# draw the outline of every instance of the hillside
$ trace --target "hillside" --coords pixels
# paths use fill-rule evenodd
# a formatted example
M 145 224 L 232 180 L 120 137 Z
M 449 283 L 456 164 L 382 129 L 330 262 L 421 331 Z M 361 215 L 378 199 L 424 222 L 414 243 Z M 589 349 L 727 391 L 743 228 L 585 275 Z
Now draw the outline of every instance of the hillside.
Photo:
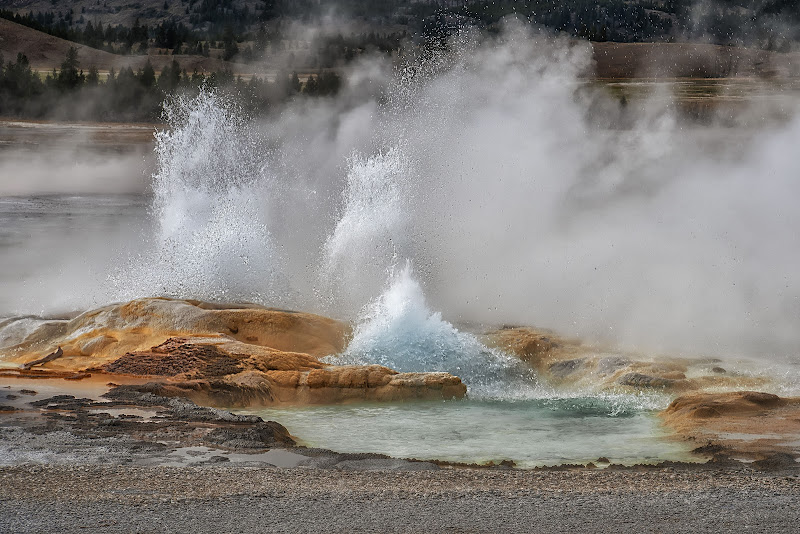
M 137 18 L 142 25 L 153 26 L 167 20 L 194 26 L 193 21 L 197 20 L 196 13 L 201 10 L 203 5 L 209 5 L 216 14 L 217 10 L 221 19 L 225 19 L 226 11 L 230 17 L 235 9 L 237 13 L 247 12 L 253 14 L 265 3 L 261 0 L 226 0 L 218 2 L 207 2 L 192 0 L 113 0 L 72 0 L 68 2 L 48 0 L 5 0 L 2 7 L 18 13 L 61 12 L 72 10 L 75 23 L 80 24 L 90 21 L 94 23 L 101 22 L 104 26 L 113 25 L 133 26 Z M 196 25 L 202 27 L 202 22 Z M 254 15 L 250 20 L 255 20 Z
M 593 43 L 596 78 L 630 78 L 637 77 L 658 78 L 689 77 L 696 78 L 746 77 L 787 78 L 800 76 L 800 53 L 781 53 L 756 49 L 708 44 L 680 43 Z
M 0 7 L 16 15 L 33 17 L 55 35 L 67 37 L 64 32 L 86 31 L 87 26 L 142 28 L 154 39 L 158 27 L 189 33 L 183 41 L 221 40 L 226 35 L 235 37 L 238 42 L 251 40 L 263 26 L 271 34 L 281 33 L 296 22 L 307 25 L 336 18 L 338 26 L 345 20 L 369 32 L 390 33 L 393 27 L 415 34 L 437 37 L 468 26 L 485 29 L 499 25 L 504 17 L 512 16 L 552 30 L 597 41 L 628 42 L 704 42 L 788 51 L 800 44 L 800 3 L 793 0 L 609 0 L 231 0 L 5 0 Z
M 174 59 L 188 72 L 211 72 L 225 70 L 244 75 L 253 74 L 253 67 L 241 64 L 223 61 L 215 58 L 191 55 L 179 55 L 175 56 L 154 54 L 145 56 L 118 55 L 92 48 L 46 34 L 0 18 L 0 52 L 6 60 L 14 60 L 19 52 L 26 55 L 33 69 L 41 71 L 49 71 L 60 66 L 66 55 L 68 49 L 72 46 L 78 49 L 81 68 L 86 69 L 93 65 L 101 71 L 107 71 L 113 68 L 117 71 L 127 66 L 137 70 L 150 60 L 156 71 L 160 71 Z
M 705 44 L 671 43 L 607 43 L 594 43 L 595 76 L 599 78 L 664 77 L 720 77 L 731 76 L 800 77 L 800 53 L 782 53 L 753 49 Z M 94 64 L 101 72 L 128 67 L 138 71 L 149 58 L 156 71 L 160 71 L 174 59 L 189 73 L 196 71 L 205 73 L 226 70 L 247 77 L 255 73 L 262 75 L 274 73 L 275 67 L 267 63 L 246 65 L 198 55 L 117 55 L 61 39 L 0 18 L 0 51 L 6 60 L 14 60 L 18 52 L 25 54 L 35 70 L 49 71 L 60 66 L 70 46 L 78 48 L 81 68 L 85 69 Z

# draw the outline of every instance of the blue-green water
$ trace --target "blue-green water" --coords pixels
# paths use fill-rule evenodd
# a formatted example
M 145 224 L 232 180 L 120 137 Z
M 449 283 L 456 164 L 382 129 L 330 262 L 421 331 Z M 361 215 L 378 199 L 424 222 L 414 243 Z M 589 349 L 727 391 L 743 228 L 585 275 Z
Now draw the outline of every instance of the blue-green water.
M 655 462 L 663 460 L 693 460 L 686 445 L 670 438 L 668 432 L 660 426 L 652 400 L 626 396 L 534 399 L 516 402 L 481 400 L 316 406 L 262 409 L 249 412 L 281 423 L 304 445 L 331 449 L 340 452 L 374 452 L 402 458 L 435 459 L 459 462 L 481 463 L 509 459 L 524 467 L 590 462 L 604 456 L 614 463 L 630 464 Z

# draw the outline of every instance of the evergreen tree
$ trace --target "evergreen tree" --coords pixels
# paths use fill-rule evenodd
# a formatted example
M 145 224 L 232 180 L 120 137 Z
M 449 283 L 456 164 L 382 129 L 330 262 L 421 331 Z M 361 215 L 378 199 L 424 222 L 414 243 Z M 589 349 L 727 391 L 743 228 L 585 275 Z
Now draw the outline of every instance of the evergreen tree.
M 64 89 L 70 90 L 76 88 L 83 83 L 82 76 L 78 69 L 79 65 L 78 52 L 75 47 L 70 47 L 67 52 L 64 62 L 62 62 L 61 69 L 58 75 L 57 80 L 59 86 Z
M 231 26 L 226 26 L 224 35 L 223 39 L 224 47 L 223 59 L 227 61 L 231 59 L 238 54 L 239 51 L 235 35 Z
M 299 93 L 301 89 L 301 83 L 298 75 L 296 71 L 294 71 L 291 76 L 289 81 L 288 90 L 289 94 Z
M 86 78 L 86 84 L 89 86 L 97 86 L 99 82 L 99 73 L 97 68 L 93 64 L 89 69 L 88 74 Z
M 149 59 L 148 59 L 145 64 L 143 68 L 140 72 L 138 77 L 141 84 L 146 88 L 150 88 L 155 84 L 156 78 L 154 69 Z
M 309 76 L 303 88 L 303 93 L 310 96 L 317 95 L 319 91 L 318 79 L 313 75 Z

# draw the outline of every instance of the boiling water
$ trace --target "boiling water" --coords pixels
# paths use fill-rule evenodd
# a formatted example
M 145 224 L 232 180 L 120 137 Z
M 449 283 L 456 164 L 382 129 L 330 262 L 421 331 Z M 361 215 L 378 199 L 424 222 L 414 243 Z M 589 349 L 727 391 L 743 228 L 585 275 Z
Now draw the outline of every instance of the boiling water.
M 466 385 L 472 398 L 512 399 L 529 398 L 540 393 L 535 375 L 528 365 L 498 350 L 484 347 L 473 334 L 460 331 L 442 318 L 440 313 L 431 311 L 428 307 L 420 284 L 414 279 L 411 264 L 407 264 L 398 272 L 391 275 L 388 288 L 364 311 L 345 353 L 327 358 L 333 364 L 380 364 L 401 372 L 443 371 L 459 376 Z
M 512 460 L 520 467 L 594 462 L 603 455 L 616 464 L 650 463 L 663 460 L 696 461 L 685 444 L 671 441 L 652 411 L 636 405 L 635 399 L 605 399 L 597 397 L 540 399 L 514 402 L 478 400 L 334 406 L 319 406 L 251 411 L 267 420 L 281 421 L 305 446 L 328 448 L 340 452 L 375 452 L 401 458 L 434 459 L 456 462 L 481 463 Z

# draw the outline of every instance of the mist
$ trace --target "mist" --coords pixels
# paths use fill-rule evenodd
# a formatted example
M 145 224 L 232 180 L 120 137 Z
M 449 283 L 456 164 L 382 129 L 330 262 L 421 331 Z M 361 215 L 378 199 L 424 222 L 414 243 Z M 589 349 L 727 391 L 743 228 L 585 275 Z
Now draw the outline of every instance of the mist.
M 66 301 L 86 306 L 141 296 L 166 295 L 224 300 L 248 300 L 318 312 L 351 320 L 382 294 L 393 269 L 409 260 L 431 307 L 452 323 L 533 325 L 626 348 L 698 355 L 794 355 L 800 346 L 800 285 L 795 274 L 800 261 L 799 214 L 794 205 L 800 191 L 800 164 L 793 152 L 800 130 L 796 97 L 780 100 L 782 121 L 750 119 L 773 116 L 775 102 L 765 98 L 739 106 L 736 117 L 700 124 L 682 119 L 670 95 L 662 93 L 625 104 L 586 78 L 593 68 L 589 46 L 510 23 L 497 37 L 460 34 L 448 52 L 429 53 L 395 65 L 382 58 L 366 57 L 350 67 L 343 90 L 334 98 L 295 101 L 269 120 L 245 121 L 233 105 L 210 93 L 177 104 L 172 133 L 159 139 L 149 235 L 116 245 L 105 261 L 92 266 L 93 291 L 78 290 Z M 33 311 L 49 308 L 33 295 L 24 306 Z M 65 274 L 60 292 L 72 294 Z M 122 161 L 117 177 L 132 168 Z
M 273 235 L 280 244 L 301 306 L 351 318 L 383 290 L 390 267 L 410 258 L 433 305 L 452 321 L 487 324 L 530 324 L 633 349 L 723 355 L 796 353 L 800 289 L 793 273 L 798 262 L 797 214 L 792 205 L 798 189 L 798 165 L 791 148 L 798 134 L 797 100 L 780 102 L 787 120 L 776 122 L 751 120 L 772 114 L 774 102 L 756 101 L 739 109 L 736 129 L 722 127 L 723 121 L 700 125 L 682 120 L 667 95 L 658 94 L 624 108 L 600 89 L 590 87 L 582 76 L 592 68 L 588 46 L 511 26 L 496 40 L 463 35 L 453 54 L 428 58 L 392 71 L 366 62 L 350 79 L 361 80 L 336 100 L 311 108 L 286 110 L 282 121 L 261 126 L 284 137 L 283 164 L 291 191 L 281 190 L 271 201 Z M 383 102 L 354 98 L 350 91 L 363 91 L 364 86 L 389 88 Z

